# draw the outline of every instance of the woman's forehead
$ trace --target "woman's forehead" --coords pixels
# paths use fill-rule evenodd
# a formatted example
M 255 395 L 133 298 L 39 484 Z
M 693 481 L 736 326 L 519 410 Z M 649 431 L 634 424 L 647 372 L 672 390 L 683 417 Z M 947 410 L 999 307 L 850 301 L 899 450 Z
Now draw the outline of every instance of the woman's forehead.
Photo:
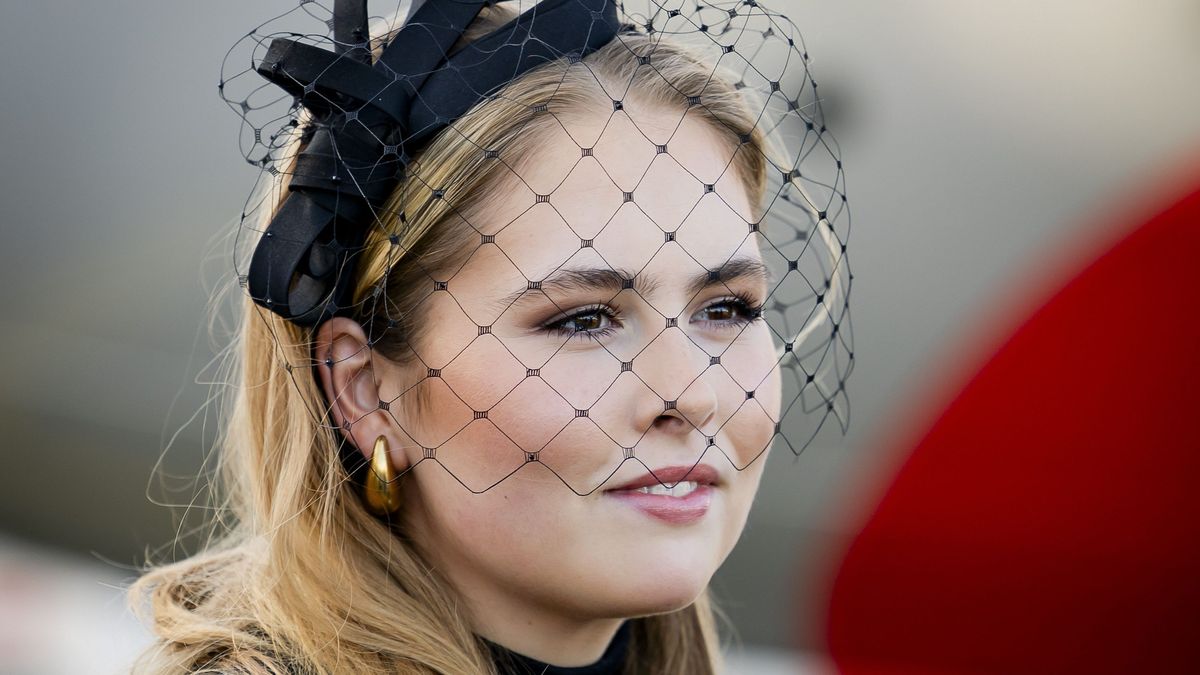
M 503 187 L 468 219 L 477 230 L 493 239 L 505 258 L 529 279 L 540 279 L 569 260 L 584 259 L 616 268 L 640 270 L 648 265 L 680 265 L 690 262 L 713 270 L 740 250 L 757 251 L 746 227 L 752 216 L 747 192 L 732 162 L 737 146 L 720 137 L 710 123 L 690 116 L 680 121 L 661 114 L 651 122 L 637 126 L 628 118 L 615 116 L 603 125 L 572 123 L 552 127 L 534 152 L 514 163 Z M 475 256 L 479 265 L 493 256 Z M 669 153 L 659 150 L 669 144 Z

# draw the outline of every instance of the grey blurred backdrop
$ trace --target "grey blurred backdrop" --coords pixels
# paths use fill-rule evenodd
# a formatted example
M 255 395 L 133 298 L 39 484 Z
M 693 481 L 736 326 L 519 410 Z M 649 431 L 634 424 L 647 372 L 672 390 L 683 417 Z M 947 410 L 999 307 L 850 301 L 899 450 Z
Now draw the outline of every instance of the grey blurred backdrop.
M 841 144 L 853 219 L 849 253 L 855 280 L 852 298 L 857 364 L 851 380 L 852 426 L 845 440 L 811 448 L 797 461 L 777 452 L 741 543 L 715 579 L 720 599 L 747 644 L 812 649 L 818 641 L 825 565 L 850 534 L 847 514 L 861 500 L 866 479 L 891 465 L 882 449 L 893 431 L 972 349 L 963 347 L 1066 252 L 1100 234 L 1098 217 L 1139 203 L 1154 191 L 1162 171 L 1200 148 L 1200 5 L 1191 0 L 866 1 L 777 0 L 772 5 L 796 19 L 807 40 L 831 129 Z M 239 36 L 296 0 L 173 2 L 5 1 L 0 18 L 0 225 L 0 272 L 4 296 L 0 416 L 4 464 L 0 474 L 0 607 L 0 671 L 23 662 L 16 634 L 42 639 L 19 608 L 61 603 L 105 587 L 105 617 L 121 613 L 116 587 L 134 577 L 133 566 L 175 537 L 178 519 L 149 498 L 165 496 L 151 475 L 168 441 L 179 431 L 160 468 L 183 477 L 196 472 L 213 419 L 185 423 L 203 404 L 209 388 L 193 381 L 213 352 L 202 320 L 208 298 L 205 285 L 230 272 L 227 258 L 202 259 L 238 212 L 257 172 L 239 160 L 236 118 L 218 99 L 216 85 L 222 55 Z M 78 638 L 110 627 L 80 622 Z M 93 652 L 125 648 L 97 637 Z M 128 630 L 115 640 L 137 641 Z

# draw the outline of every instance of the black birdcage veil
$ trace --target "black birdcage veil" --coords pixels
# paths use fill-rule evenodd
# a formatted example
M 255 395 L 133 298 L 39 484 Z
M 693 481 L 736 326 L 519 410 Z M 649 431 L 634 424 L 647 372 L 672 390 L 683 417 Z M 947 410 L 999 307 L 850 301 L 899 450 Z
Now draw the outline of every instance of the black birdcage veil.
M 850 225 L 840 153 L 825 125 L 807 50 L 793 21 L 758 2 L 555 0 L 502 2 L 516 18 L 467 41 L 460 32 L 488 2 L 417 0 L 368 17 L 365 2 L 303 2 L 250 33 L 232 49 L 222 70 L 221 95 L 242 118 L 241 148 L 247 161 L 263 169 L 238 231 L 237 276 L 267 322 L 289 320 L 310 330 L 331 315 L 351 316 L 368 328 L 372 345 L 402 342 L 419 380 L 382 402 L 426 462 L 438 463 L 473 493 L 484 491 L 538 464 L 579 495 L 592 493 L 625 462 L 639 462 L 648 470 L 645 434 L 605 428 L 621 401 L 654 396 L 664 411 L 692 424 L 690 463 L 725 461 L 742 471 L 775 443 L 798 455 L 823 433 L 845 431 L 850 416 L 845 384 L 853 364 L 846 244 Z M 598 276 L 617 284 L 606 299 L 640 303 L 642 317 L 657 313 L 659 328 L 619 347 L 597 339 L 586 348 L 607 353 L 605 364 L 583 378 L 570 367 L 575 342 L 596 314 L 567 322 L 571 330 L 533 350 L 505 327 L 505 312 L 532 293 L 555 305 L 563 270 L 586 258 Z M 666 269 L 732 292 L 729 278 L 749 275 L 745 252 L 754 250 L 767 273 L 766 296 L 742 303 L 750 320 L 720 342 L 694 336 L 682 306 L 652 306 L 657 298 L 643 282 Z M 754 128 L 737 130 L 725 151 L 725 172 L 714 178 L 689 172 L 683 122 L 710 105 L 718 82 L 742 100 Z M 675 129 L 640 127 L 637 77 L 655 77 L 657 49 L 679 45 L 707 70 L 703 87 L 674 91 Z M 421 154 L 446 133 L 504 179 L 503 201 L 482 205 L 434 178 L 442 167 Z M 591 75 L 591 55 L 607 46 L 628 57 L 627 82 L 596 76 L 592 102 L 521 98 L 519 83 L 525 78 Z M 421 214 L 403 211 L 403 203 L 437 211 L 471 235 L 436 269 L 408 230 Z M 682 212 L 655 211 L 656 191 L 614 169 L 612 159 L 639 156 L 667 176 L 670 194 L 694 195 L 694 205 Z M 742 208 L 730 197 L 740 153 L 757 153 L 765 166 L 766 187 L 759 208 Z M 453 429 L 419 430 L 402 413 L 431 391 L 460 411 Z M 739 394 L 739 401 L 702 425 L 680 406 L 698 386 Z M 476 134 L 472 113 L 488 106 L 524 120 L 504 144 L 493 146 Z M 500 307 L 478 303 L 469 293 L 474 266 L 505 259 L 491 285 L 514 290 Z M 455 389 L 455 366 L 485 358 L 497 382 L 486 395 Z M 399 271 L 423 276 L 428 285 L 404 313 L 390 301 L 388 282 Z M 744 368 L 739 344 L 753 325 L 766 326 L 772 347 L 753 373 Z M 722 431 L 740 423 L 773 430 L 754 452 L 731 453 Z M 424 349 L 409 339 L 414 315 L 454 335 Z M 695 223 L 695 213 L 723 213 L 722 254 Z M 513 233 L 526 237 L 526 250 L 563 252 L 557 267 L 526 265 Z M 683 364 L 673 378 L 642 376 L 669 356 Z M 551 434 L 518 422 L 533 400 Z M 589 105 L 590 133 L 583 133 L 564 109 Z M 765 406 L 760 392 L 777 366 L 779 399 Z M 286 364 L 292 378 L 306 376 L 325 355 L 313 354 L 308 362 Z M 610 263 L 621 250 L 636 245 L 644 250 L 634 265 Z M 375 275 L 367 255 L 383 246 L 383 274 Z M 491 461 L 479 463 L 466 448 L 486 444 Z M 620 153 L 603 149 L 610 133 L 621 138 Z M 596 458 L 579 469 L 580 446 Z M 529 248 L 529 233 L 544 238 L 545 246 Z M 335 426 L 327 414 L 313 424 Z

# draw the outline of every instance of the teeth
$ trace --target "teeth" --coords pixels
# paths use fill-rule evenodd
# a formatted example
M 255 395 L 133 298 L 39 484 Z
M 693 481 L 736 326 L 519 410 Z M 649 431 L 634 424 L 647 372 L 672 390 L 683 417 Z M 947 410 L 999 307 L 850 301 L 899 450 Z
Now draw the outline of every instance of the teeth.
M 667 487 L 663 485 L 659 484 L 637 488 L 630 491 L 646 494 L 671 496 L 676 497 L 682 497 L 687 495 L 694 491 L 698 487 L 698 483 L 694 481 L 682 481 L 671 487 Z

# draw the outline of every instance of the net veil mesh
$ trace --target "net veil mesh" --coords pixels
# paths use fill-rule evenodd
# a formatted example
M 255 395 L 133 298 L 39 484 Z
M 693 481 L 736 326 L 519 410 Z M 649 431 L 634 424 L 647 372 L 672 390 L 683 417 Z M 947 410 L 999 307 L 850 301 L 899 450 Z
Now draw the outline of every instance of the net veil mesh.
M 528 73 L 493 90 L 475 92 L 495 114 L 520 115 L 524 126 L 507 144 L 489 145 L 474 136 L 473 110 L 441 130 L 503 178 L 505 187 L 483 204 L 439 180 L 446 168 L 382 140 L 377 166 L 403 167 L 403 178 L 383 206 L 372 206 L 350 316 L 360 320 L 368 334 L 371 358 L 399 348 L 414 379 L 380 404 L 420 459 L 404 471 L 437 462 L 470 492 L 483 492 L 538 465 L 579 496 L 598 491 L 628 461 L 650 474 L 669 457 L 673 464 L 724 463 L 743 471 L 775 444 L 797 455 L 826 434 L 846 433 L 850 413 L 846 384 L 855 360 L 848 300 L 852 279 L 846 254 L 850 222 L 840 150 L 826 127 L 808 53 L 795 22 L 758 1 L 650 0 L 616 3 L 621 29 L 611 41 L 628 61 L 628 82 L 595 75 L 591 103 L 550 97 L 532 101 L 513 92 Z M 376 57 L 417 10 L 407 1 L 373 4 L 368 41 L 337 44 L 333 4 L 305 0 L 255 29 L 233 46 L 222 66 L 220 94 L 241 119 L 240 152 L 262 172 L 243 210 L 235 252 L 235 270 L 246 293 L 248 264 L 294 174 L 297 155 L 311 129 L 324 124 L 357 125 L 375 134 L 362 103 L 325 98 L 326 113 L 315 114 L 305 102 L 323 92 L 309 83 L 297 95 L 264 80 L 257 70 L 277 37 L 348 54 L 368 48 Z M 724 167 L 720 176 L 696 175 L 681 158 L 697 151 L 682 141 L 686 121 L 703 112 L 715 82 L 731 85 L 756 127 L 731 144 L 711 143 Z M 635 77 L 659 76 L 654 48 L 670 44 L 685 51 L 708 73 L 706 86 L 652 106 L 639 98 Z M 403 211 L 404 204 L 437 210 L 469 236 L 445 267 L 433 268 L 409 231 L 418 214 Z M 651 428 L 631 428 L 627 406 L 652 401 L 689 429 L 669 451 Z M 766 188 L 756 208 L 738 202 L 737 153 L 759 153 L 765 162 Z M 546 62 L 534 73 L 592 77 L 592 55 L 571 53 Z M 419 270 L 418 301 L 403 313 L 389 298 L 389 278 Z M 512 325 L 518 306 L 541 305 L 552 327 L 539 324 L 536 338 Z M 337 366 L 329 355 L 311 352 L 311 359 L 284 366 L 292 380 L 312 376 L 314 366 Z M 436 431 L 415 423 L 432 395 L 446 424 Z M 675 274 L 692 281 L 669 302 L 654 283 Z M 336 431 L 336 398 L 312 422 Z M 495 3 L 514 16 L 535 6 L 528 0 Z M 259 318 L 278 331 L 282 319 L 260 305 Z M 763 430 L 761 447 L 745 447 L 748 428 Z M 483 287 L 502 292 L 500 301 L 471 297 Z M 670 189 L 648 189 L 653 171 Z M 544 264 L 549 250 L 563 253 L 553 266 Z M 639 177 L 625 169 L 638 161 L 645 165 Z M 489 375 L 489 387 L 476 386 L 481 369 Z M 483 284 L 477 278 L 484 267 L 494 272 Z M 748 292 L 756 279 L 766 295 Z M 710 220 L 720 212 L 719 238 Z M 431 329 L 437 341 L 420 340 Z

